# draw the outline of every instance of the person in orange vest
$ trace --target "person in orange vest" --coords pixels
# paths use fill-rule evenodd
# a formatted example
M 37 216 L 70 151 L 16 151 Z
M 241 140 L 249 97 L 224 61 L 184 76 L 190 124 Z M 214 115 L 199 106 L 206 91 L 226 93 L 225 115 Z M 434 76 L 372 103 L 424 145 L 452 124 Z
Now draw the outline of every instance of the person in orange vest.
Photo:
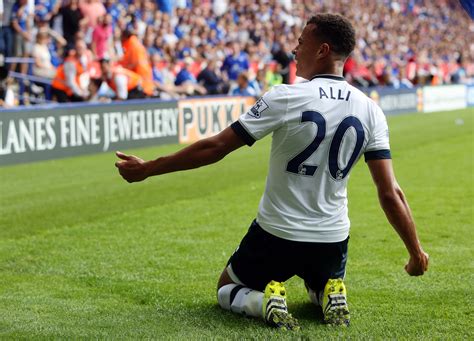
M 59 102 L 77 102 L 86 100 L 89 96 L 89 91 L 87 90 L 87 86 L 81 85 L 81 77 L 87 76 L 88 68 L 88 62 L 85 66 L 83 62 L 89 59 L 85 58 L 87 51 L 86 43 L 82 40 L 76 40 L 75 49 L 69 50 L 63 64 L 58 67 L 56 71 L 56 75 L 51 84 L 53 99 Z
M 119 65 L 114 67 L 108 59 L 101 59 L 100 61 L 102 76 L 102 80 L 106 82 L 109 87 L 116 93 L 116 99 L 121 100 L 145 98 L 146 96 L 142 88 L 142 79 L 139 74 L 138 74 Z
M 125 30 L 122 34 L 122 46 L 124 50 L 124 54 L 122 60 L 118 63 L 125 68 L 130 70 L 138 74 L 142 77 L 142 82 L 143 92 L 148 96 L 153 96 L 155 88 L 154 87 L 152 67 L 151 67 L 149 55 L 144 46 L 133 32 L 129 30 Z

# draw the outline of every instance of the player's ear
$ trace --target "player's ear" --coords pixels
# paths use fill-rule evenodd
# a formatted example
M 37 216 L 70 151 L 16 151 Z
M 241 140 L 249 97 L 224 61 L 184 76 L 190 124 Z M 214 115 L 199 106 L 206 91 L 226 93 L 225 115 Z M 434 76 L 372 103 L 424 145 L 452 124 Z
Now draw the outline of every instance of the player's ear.
M 331 51 L 330 47 L 328 43 L 322 43 L 319 47 L 317 51 L 317 58 L 320 59 L 327 57 Z

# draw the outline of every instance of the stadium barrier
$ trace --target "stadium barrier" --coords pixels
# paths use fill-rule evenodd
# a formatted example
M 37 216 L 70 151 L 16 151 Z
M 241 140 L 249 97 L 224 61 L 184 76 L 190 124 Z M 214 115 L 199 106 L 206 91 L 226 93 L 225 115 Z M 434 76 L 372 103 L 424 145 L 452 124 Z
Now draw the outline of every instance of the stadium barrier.
M 451 110 L 462 109 L 467 107 L 467 85 L 443 85 L 441 86 L 427 86 L 423 88 L 423 112 L 427 113 L 431 112 Z
M 136 100 L 106 104 L 57 104 L 23 107 L 0 111 L 0 166 L 10 164 L 60 158 L 77 155 L 164 144 L 180 143 L 189 143 L 201 138 L 213 135 L 227 126 L 254 103 L 254 98 L 236 97 L 207 97 L 186 99 L 181 101 Z
M 419 94 L 420 88 L 406 89 L 373 88 L 375 89 L 366 89 L 364 92 L 380 106 L 386 115 L 391 115 L 405 113 L 412 113 L 418 111 L 420 98 Z
M 164 144 L 181 143 L 191 143 L 205 137 L 211 136 L 222 130 L 248 110 L 255 100 L 249 97 L 210 97 L 191 98 L 174 101 L 148 100 L 137 100 L 104 104 L 53 104 L 0 110 L 0 166 L 11 164 L 59 158 L 77 155 Z M 378 88 L 365 90 L 366 94 L 373 98 L 381 107 L 387 115 L 414 112 L 428 112 L 460 109 L 474 105 L 474 85 L 446 85 L 435 87 L 431 86 L 412 89 L 392 89 Z

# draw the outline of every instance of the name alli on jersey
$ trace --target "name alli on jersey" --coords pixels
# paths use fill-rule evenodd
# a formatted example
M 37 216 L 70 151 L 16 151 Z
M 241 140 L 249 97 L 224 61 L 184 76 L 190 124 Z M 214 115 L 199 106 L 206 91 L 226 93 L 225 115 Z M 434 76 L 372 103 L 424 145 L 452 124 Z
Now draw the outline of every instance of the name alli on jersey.
M 335 97 L 335 90 L 331 87 L 329 87 L 329 91 L 325 90 L 321 87 L 319 87 L 319 89 L 320 99 L 327 98 L 325 99 L 341 100 L 348 101 L 350 97 L 352 91 L 348 91 L 347 94 L 343 94 L 343 91 L 340 89 L 337 90 L 337 97 Z M 329 97 L 328 95 L 329 92 Z

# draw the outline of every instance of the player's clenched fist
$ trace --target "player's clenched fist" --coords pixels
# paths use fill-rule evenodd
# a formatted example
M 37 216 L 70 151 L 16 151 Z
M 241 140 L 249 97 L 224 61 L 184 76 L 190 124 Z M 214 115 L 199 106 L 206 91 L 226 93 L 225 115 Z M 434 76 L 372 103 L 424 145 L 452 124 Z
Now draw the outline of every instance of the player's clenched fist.
M 422 275 L 428 270 L 429 256 L 426 252 L 422 251 L 421 252 L 421 253 L 416 256 L 417 257 L 411 256 L 408 263 L 406 264 L 405 269 L 408 274 L 412 276 L 418 276 Z
M 132 155 L 127 155 L 121 152 L 117 151 L 116 154 L 121 160 L 116 162 L 115 165 L 118 169 L 121 176 L 129 183 L 134 182 L 142 181 L 148 177 L 148 170 L 147 163 L 142 159 Z

